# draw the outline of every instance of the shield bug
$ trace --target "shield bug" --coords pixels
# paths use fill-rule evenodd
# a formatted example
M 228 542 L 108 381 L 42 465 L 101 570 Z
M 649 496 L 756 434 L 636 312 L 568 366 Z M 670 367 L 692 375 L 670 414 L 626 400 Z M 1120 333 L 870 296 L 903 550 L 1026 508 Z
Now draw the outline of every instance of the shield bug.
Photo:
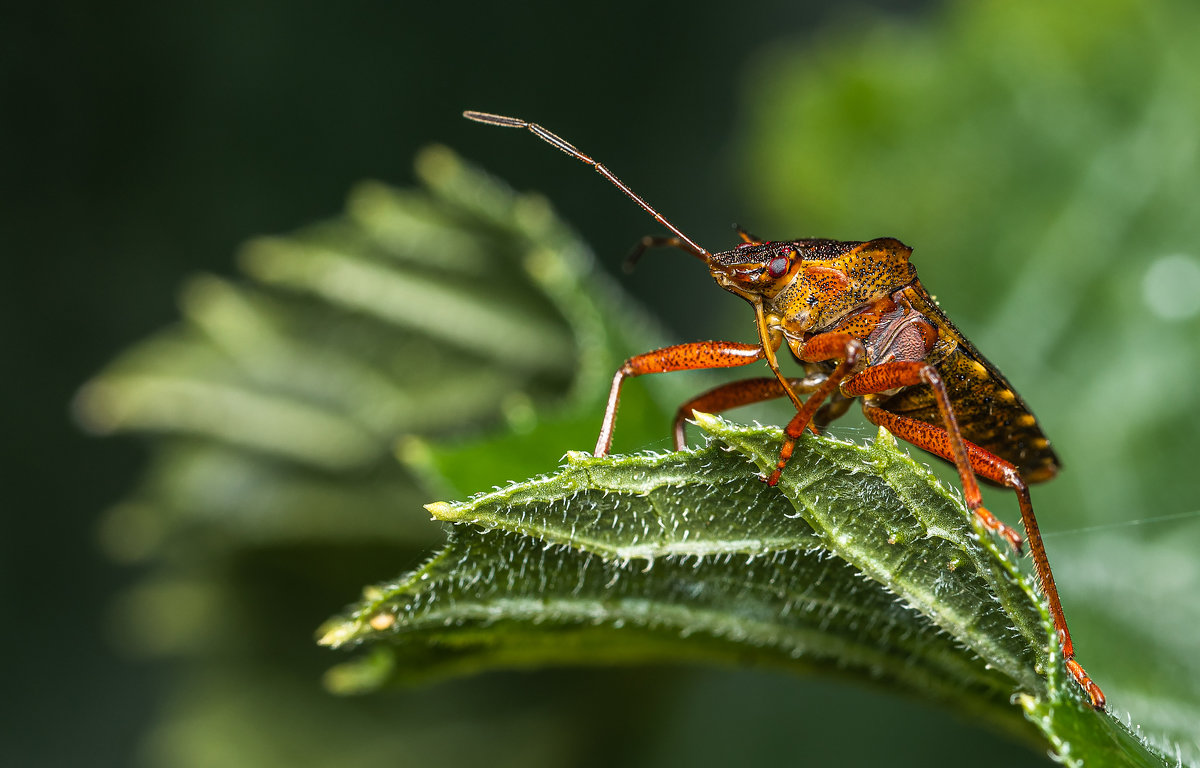
M 982 355 L 948 319 L 921 284 L 910 261 L 911 249 L 893 237 L 853 242 L 811 238 L 786 241 L 763 241 L 739 229 L 741 242 L 728 251 L 713 253 L 697 244 L 600 163 L 542 126 L 512 117 L 469 111 L 463 117 L 491 125 L 524 129 L 594 169 L 665 227 L 671 236 L 644 238 L 630 258 L 635 260 L 647 247 L 674 246 L 703 261 L 719 286 L 746 300 L 754 310 L 759 343 L 704 341 L 671 346 L 629 358 L 615 374 L 594 455 L 606 456 L 611 444 L 622 384 L 627 378 L 652 373 L 734 367 L 765 361 L 773 376 L 731 382 L 697 396 L 680 406 L 673 423 L 676 449 L 684 449 L 684 421 L 693 410 L 713 412 L 787 396 L 797 411 L 786 427 L 777 465 L 764 481 L 775 486 L 806 428 L 813 432 L 847 411 L 853 399 L 860 399 L 867 420 L 956 466 L 965 500 L 984 528 L 1004 537 L 1020 553 L 1023 537 L 983 507 L 977 477 L 1015 491 L 1036 571 L 1047 600 L 1067 668 L 1097 710 L 1105 708 L 1105 695 L 1075 660 L 1073 645 L 1031 503 L 1028 485 L 1055 477 L 1060 463 L 1031 411 L 1000 371 Z M 785 346 L 805 370 L 805 377 L 787 377 L 780 369 L 776 353 Z

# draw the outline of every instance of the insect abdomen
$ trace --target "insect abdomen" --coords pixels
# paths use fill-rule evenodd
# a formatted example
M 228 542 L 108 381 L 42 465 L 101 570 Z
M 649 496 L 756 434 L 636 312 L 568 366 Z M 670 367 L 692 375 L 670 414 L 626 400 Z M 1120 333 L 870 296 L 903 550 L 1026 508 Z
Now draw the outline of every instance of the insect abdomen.
M 1059 461 L 1031 410 L 1003 375 L 953 326 L 920 285 L 916 283 L 904 292 L 911 305 L 939 328 L 938 350 L 931 361 L 944 380 L 961 433 L 964 438 L 1014 465 L 1027 482 L 1047 481 L 1057 474 Z M 943 425 L 932 390 L 925 386 L 908 388 L 873 404 L 889 411 L 937 426 Z

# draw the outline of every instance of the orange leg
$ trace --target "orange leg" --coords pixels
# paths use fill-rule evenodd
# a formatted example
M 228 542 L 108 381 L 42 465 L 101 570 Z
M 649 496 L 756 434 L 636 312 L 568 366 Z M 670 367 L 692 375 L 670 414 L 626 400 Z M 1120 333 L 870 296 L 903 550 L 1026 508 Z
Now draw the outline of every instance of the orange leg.
M 825 400 L 837 389 L 842 380 L 853 371 L 864 351 L 861 341 L 852 335 L 838 332 L 816 335 L 804 345 L 801 356 L 804 361 L 815 362 L 837 359 L 842 360 L 839 364 L 804 402 L 785 429 L 785 437 L 776 467 L 766 479 L 767 484 L 773 486 L 777 484 L 783 470 L 792 457 L 796 441 L 800 438 Z
M 622 384 L 626 377 L 656 373 L 744 366 L 764 358 L 764 353 L 761 345 L 719 341 L 705 341 L 671 346 L 632 357 L 626 361 L 614 376 L 603 422 L 594 453 L 597 456 L 605 456 L 611 446 Z
M 968 441 L 964 441 L 971 468 L 981 476 L 1011 488 L 1016 492 L 1036 572 L 1049 605 L 1051 615 L 1062 649 L 1066 668 L 1088 695 L 1092 706 L 1101 711 L 1105 706 L 1105 698 L 1100 688 L 1074 659 L 1074 648 L 1032 506 L 1028 487 L 1013 465 Z M 869 406 L 864 406 L 864 413 L 870 421 L 887 429 L 898 437 L 953 462 L 953 453 L 949 448 L 945 429 Z
M 856 396 L 877 393 L 900 387 L 927 384 L 933 390 L 945 428 L 930 427 L 914 434 L 915 440 L 896 432 L 887 424 L 880 424 L 899 436 L 954 463 L 959 473 L 967 506 L 975 513 L 986 529 L 1004 536 L 1019 554 L 1022 547 L 1022 538 L 1014 529 L 1004 524 L 982 505 L 982 495 L 945 386 L 935 368 L 925 362 L 889 362 L 867 369 L 855 376 L 842 387 L 845 395 Z M 879 418 L 898 418 L 886 411 Z M 875 424 L 880 423 L 867 415 Z
M 870 406 L 864 406 L 864 413 L 870 421 L 887 429 L 898 437 L 956 464 L 967 496 L 968 477 L 978 494 L 975 473 L 1016 491 L 1023 522 L 1039 582 L 1046 597 L 1067 670 L 1087 694 L 1093 707 L 1099 710 L 1105 709 L 1105 695 L 1074 658 L 1075 651 L 1031 502 L 1028 486 L 1013 465 L 978 446 L 961 438 L 952 409 L 946 408 L 952 418 L 945 420 L 948 427 L 942 428 Z M 889 363 L 867 371 L 845 386 L 846 390 L 862 390 L 872 383 L 877 384 L 895 381 L 895 377 L 909 377 L 914 368 L 926 378 L 928 365 L 921 363 Z M 935 377 L 930 384 L 935 392 L 944 392 L 944 385 L 934 371 Z M 980 505 L 973 507 L 976 515 L 987 511 Z M 961 456 L 966 456 L 966 472 L 959 463 Z M 989 514 L 980 518 L 989 529 L 987 518 L 994 518 Z M 884 391 L 898 385 L 893 384 L 876 391 Z M 876 369 L 878 374 L 867 378 Z
M 736 231 L 743 243 L 755 245 L 763 243 L 762 239 L 748 232 L 740 226 L 735 224 L 734 227 Z
M 787 392 L 778 379 L 772 377 L 748 379 L 731 382 L 708 391 L 682 404 L 677 411 L 674 422 L 674 434 L 676 450 L 684 450 L 686 446 L 685 423 L 694 411 L 717 413 L 734 408 L 787 396 Z M 814 391 L 824 379 L 824 375 L 816 375 L 804 378 L 788 378 L 788 383 L 794 392 L 805 393 Z M 815 433 L 817 428 L 810 426 Z

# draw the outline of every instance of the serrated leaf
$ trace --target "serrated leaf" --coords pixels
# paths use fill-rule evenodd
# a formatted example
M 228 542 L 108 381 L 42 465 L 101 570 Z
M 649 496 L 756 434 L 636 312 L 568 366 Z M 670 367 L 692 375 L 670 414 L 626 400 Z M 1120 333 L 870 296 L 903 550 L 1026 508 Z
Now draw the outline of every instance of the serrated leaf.
M 344 664 L 330 679 L 343 690 L 366 690 L 392 679 L 423 679 L 496 667 L 685 660 L 828 669 L 914 691 L 984 715 L 1010 731 L 1028 727 L 1010 700 L 1019 693 L 1034 723 L 1064 759 L 1104 753 L 1111 764 L 1162 765 L 1162 759 L 1108 716 L 1091 711 L 1063 672 L 1050 622 L 1030 580 L 1003 547 L 980 533 L 960 502 L 885 436 L 866 448 L 829 439 L 805 438 L 776 489 L 758 479 L 775 464 L 781 434 L 778 429 L 738 428 L 698 413 L 699 423 L 712 440 L 695 452 L 596 459 L 578 453 L 556 474 L 503 488 L 462 503 L 428 505 L 435 518 L 455 524 L 446 547 L 423 567 L 397 581 L 368 589 L 367 600 L 322 628 L 321 643 L 335 647 L 385 643 L 397 649 L 389 665 L 373 653 L 366 667 Z

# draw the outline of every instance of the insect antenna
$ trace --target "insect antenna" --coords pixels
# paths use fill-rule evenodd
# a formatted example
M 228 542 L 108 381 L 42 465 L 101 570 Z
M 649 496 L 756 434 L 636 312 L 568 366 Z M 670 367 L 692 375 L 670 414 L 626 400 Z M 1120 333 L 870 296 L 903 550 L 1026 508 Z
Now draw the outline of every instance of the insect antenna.
M 599 173 L 674 235 L 678 247 L 706 261 L 711 261 L 711 254 L 692 240 L 623 182 L 606 167 L 582 152 L 569 142 L 540 125 L 512 117 L 468 110 L 463 112 L 463 116 L 470 120 L 495 126 L 525 129 L 567 154 L 591 166 Z

